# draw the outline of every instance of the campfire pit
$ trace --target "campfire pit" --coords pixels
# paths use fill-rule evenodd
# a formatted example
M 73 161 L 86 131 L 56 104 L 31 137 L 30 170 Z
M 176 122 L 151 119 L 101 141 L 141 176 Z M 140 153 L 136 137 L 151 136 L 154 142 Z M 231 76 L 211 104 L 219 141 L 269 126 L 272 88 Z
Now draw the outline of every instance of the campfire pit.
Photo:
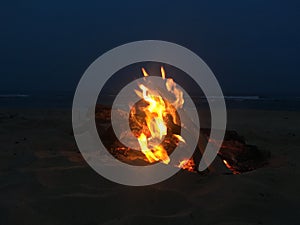
M 124 116 L 128 118 L 131 131 L 140 144 L 135 148 L 130 148 L 122 144 L 116 136 L 111 125 L 111 106 L 96 105 L 96 114 L 95 118 L 99 135 L 107 150 L 117 159 L 125 163 L 138 166 L 144 166 L 159 162 L 170 164 L 169 156 L 179 144 L 188 144 L 180 135 L 182 129 L 187 129 L 180 126 L 180 118 L 176 110 L 183 105 L 184 101 L 182 93 L 176 86 L 172 79 L 167 78 L 162 66 L 161 71 L 162 79 L 166 80 L 166 87 L 175 97 L 174 102 L 169 102 L 163 98 L 154 91 L 143 85 L 139 86 L 140 90 L 135 90 L 137 95 L 142 99 L 135 103 L 131 109 L 129 114 L 125 112 L 119 112 L 120 116 Z M 217 172 L 238 174 L 262 167 L 267 162 L 268 154 L 260 150 L 255 146 L 247 145 L 243 137 L 239 136 L 235 131 L 226 131 L 225 137 L 217 157 L 213 163 L 208 169 L 212 171 L 220 170 Z M 184 158 L 175 164 L 169 166 L 176 166 L 191 172 L 198 172 L 197 168 L 206 145 L 209 142 L 218 143 L 218 141 L 209 139 L 210 133 L 210 129 L 201 129 L 198 145 L 192 158 Z M 145 77 L 149 76 L 145 69 L 141 68 Z

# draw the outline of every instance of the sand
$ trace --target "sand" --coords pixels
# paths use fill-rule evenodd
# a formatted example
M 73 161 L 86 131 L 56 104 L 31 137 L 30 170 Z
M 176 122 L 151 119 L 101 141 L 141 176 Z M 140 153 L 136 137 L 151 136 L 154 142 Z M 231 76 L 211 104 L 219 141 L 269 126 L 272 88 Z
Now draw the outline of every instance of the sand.
M 0 160 L 0 224 L 40 224 L 80 224 L 84 225 L 103 224 L 181 224 L 204 224 L 215 225 L 264 224 L 295 225 L 300 223 L 299 209 L 300 203 L 300 162 L 300 112 L 248 110 L 228 110 L 228 129 L 235 130 L 246 138 L 248 143 L 256 145 L 261 149 L 270 151 L 271 157 L 268 165 L 257 170 L 237 175 L 215 175 L 211 174 L 203 175 L 182 171 L 171 178 L 161 183 L 145 187 L 130 187 L 113 183 L 100 176 L 89 167 L 81 157 L 72 134 L 71 117 L 71 111 L 66 109 L 48 110 L 44 109 L 10 110 L 0 109 L 0 139 L 1 143 Z

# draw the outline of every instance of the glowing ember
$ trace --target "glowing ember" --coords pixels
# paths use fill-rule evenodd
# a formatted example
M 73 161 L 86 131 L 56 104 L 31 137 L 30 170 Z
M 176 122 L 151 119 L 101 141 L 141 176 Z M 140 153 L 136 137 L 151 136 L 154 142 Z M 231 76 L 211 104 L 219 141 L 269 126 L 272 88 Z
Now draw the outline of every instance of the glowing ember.
M 223 160 L 223 162 L 226 166 L 227 168 L 231 170 L 233 174 L 239 174 L 239 172 L 234 169 L 226 160 Z
M 195 172 L 195 164 L 193 159 L 185 159 L 181 161 L 181 162 L 176 166 L 185 170 L 187 170 L 191 172 Z
M 170 163 L 170 159 L 167 152 L 161 144 L 167 134 L 167 130 L 168 130 L 166 121 L 167 119 L 167 115 L 171 115 L 173 119 L 174 124 L 180 125 L 178 116 L 176 116 L 176 109 L 181 108 L 184 102 L 183 95 L 182 91 L 176 87 L 176 83 L 170 78 L 166 79 L 166 75 L 165 71 L 163 67 L 161 67 L 161 73 L 162 79 L 166 81 L 165 85 L 168 91 L 173 95 L 175 100 L 171 103 L 166 101 L 156 92 L 150 89 L 144 85 L 139 85 L 140 90 L 135 90 L 136 94 L 144 100 L 148 104 L 143 108 L 143 112 L 145 116 L 145 123 L 143 128 L 141 132 L 137 137 L 142 153 L 144 154 L 150 163 L 161 161 L 166 164 Z M 180 142 L 185 142 L 181 136 L 177 134 L 173 134 L 173 137 L 177 139 Z M 145 77 L 148 77 L 149 75 L 146 70 L 142 67 L 142 72 Z
M 223 161 L 226 166 L 226 167 L 230 169 L 231 167 L 226 160 L 223 160 Z

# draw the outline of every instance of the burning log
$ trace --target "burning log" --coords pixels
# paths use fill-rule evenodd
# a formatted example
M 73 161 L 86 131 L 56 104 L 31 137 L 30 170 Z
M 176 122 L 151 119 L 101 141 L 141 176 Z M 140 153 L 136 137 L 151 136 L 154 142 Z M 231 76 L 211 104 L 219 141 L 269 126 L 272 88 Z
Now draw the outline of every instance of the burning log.
M 268 151 L 264 151 L 257 148 L 257 146 L 247 144 L 244 137 L 240 136 L 236 131 L 226 131 L 224 139 L 218 154 L 220 158 L 229 169 L 235 174 L 237 174 L 253 170 L 262 167 L 266 164 L 269 157 L 270 157 L 270 153 Z M 209 129 L 203 129 L 202 132 L 205 136 L 209 136 Z

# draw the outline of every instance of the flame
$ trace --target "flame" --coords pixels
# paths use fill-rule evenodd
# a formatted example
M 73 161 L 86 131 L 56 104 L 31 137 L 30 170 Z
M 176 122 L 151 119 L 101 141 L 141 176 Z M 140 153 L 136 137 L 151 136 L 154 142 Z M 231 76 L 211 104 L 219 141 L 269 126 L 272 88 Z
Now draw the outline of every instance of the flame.
M 166 76 L 165 71 L 163 67 L 161 67 L 161 71 L 162 79 L 164 79 L 165 81 Z
M 141 148 L 141 150 L 145 155 L 150 163 L 154 162 L 159 160 L 148 147 L 147 140 L 147 138 L 144 133 L 141 133 L 141 134 L 138 138 L 139 143 Z
M 180 142 L 186 143 L 184 139 L 179 135 L 175 134 L 172 135 L 177 138 Z
M 181 161 L 180 161 L 178 165 L 176 166 L 180 168 L 181 168 L 185 170 L 187 170 L 191 172 L 195 172 L 195 164 L 193 159 L 185 159 Z
M 142 68 L 142 72 L 144 76 L 144 77 L 148 77 L 149 75 L 144 68 Z
M 223 160 L 223 162 L 227 168 L 231 170 L 233 174 L 239 174 L 239 172 L 234 169 L 226 160 Z
M 226 166 L 226 167 L 230 169 L 231 167 L 226 160 L 223 160 L 223 162 Z
M 167 102 L 158 94 L 142 84 L 139 85 L 140 90 L 135 90 L 136 94 L 149 104 L 142 110 L 145 114 L 146 128 L 142 132 L 137 138 L 142 152 L 146 157 L 150 163 L 157 161 L 161 161 L 166 164 L 170 163 L 170 159 L 167 152 L 162 145 L 160 145 L 164 138 L 167 134 L 167 125 L 165 121 L 166 115 L 170 114 L 172 116 L 174 124 L 180 124 L 176 115 L 176 109 L 181 108 L 184 102 L 182 91 L 176 87 L 176 83 L 170 78 L 166 79 L 166 75 L 165 71 L 163 67 L 161 67 L 161 73 L 162 79 L 166 81 L 165 85 L 168 91 L 174 95 L 175 101 L 171 103 Z M 183 138 L 179 135 L 174 134 L 174 137 L 178 139 L 179 142 L 185 142 Z M 145 77 L 149 76 L 146 70 L 142 67 L 142 72 Z M 172 105 L 174 107 L 169 107 Z

